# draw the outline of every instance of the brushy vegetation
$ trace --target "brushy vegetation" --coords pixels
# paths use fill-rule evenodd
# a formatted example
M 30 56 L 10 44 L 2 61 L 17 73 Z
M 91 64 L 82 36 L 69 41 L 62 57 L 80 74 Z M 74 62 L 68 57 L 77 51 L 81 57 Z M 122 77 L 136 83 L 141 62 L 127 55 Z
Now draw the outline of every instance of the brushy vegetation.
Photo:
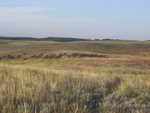
M 87 42 L 64 43 L 27 41 L 19 42 L 21 41 L 4 41 L 0 41 L 0 109 L 0 113 L 149 113 L 150 111 L 150 48 L 150 42 L 126 41 L 109 41 Z M 43 57 L 47 55 L 52 57 Z

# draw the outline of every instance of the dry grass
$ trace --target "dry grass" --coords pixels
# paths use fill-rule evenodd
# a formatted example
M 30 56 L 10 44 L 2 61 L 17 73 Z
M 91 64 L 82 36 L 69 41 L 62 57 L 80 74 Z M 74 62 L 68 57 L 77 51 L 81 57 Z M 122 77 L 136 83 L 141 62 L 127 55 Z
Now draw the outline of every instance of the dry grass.
M 78 54 L 87 55 L 84 57 L 69 57 L 51 58 L 47 59 L 42 57 L 36 59 L 35 57 L 26 59 L 18 58 L 13 59 L 11 58 L 1 58 L 0 63 L 0 113 L 150 113 L 150 66 L 149 53 L 147 52 L 145 57 L 145 51 L 147 51 L 149 44 L 146 42 L 142 42 L 142 48 L 146 47 L 146 50 L 142 52 L 137 46 L 140 42 L 129 42 L 125 44 L 125 42 L 97 42 L 63 43 L 51 43 L 43 42 L 39 47 L 39 43 L 33 42 L 32 45 L 28 42 L 28 47 L 25 41 L 24 44 L 17 44 L 20 42 L 16 42 L 11 45 L 9 41 L 3 41 L 1 51 L 1 56 L 8 55 L 14 56 L 19 54 L 27 56 L 33 55 L 37 55 L 41 53 L 45 55 L 48 54 L 53 54 L 55 53 L 59 55 L 63 53 L 65 56 L 69 55 Z M 103 52 L 101 54 L 102 49 L 95 47 L 98 44 L 103 45 L 108 45 L 111 47 L 111 51 Z M 117 53 L 117 45 L 120 49 L 120 44 L 128 45 L 128 53 L 121 53 L 126 49 Z M 61 49 L 60 47 L 67 48 L 64 52 L 56 52 L 54 45 Z M 133 55 L 131 54 L 135 49 L 141 51 L 140 55 Z M 86 56 L 90 54 L 95 55 L 106 55 L 107 57 L 95 57 Z M 74 45 L 80 45 L 81 50 L 77 51 L 72 51 L 72 49 L 78 48 Z M 96 44 L 93 48 L 86 48 L 88 44 Z M 117 44 L 115 49 L 113 44 Z M 109 49 L 106 47 L 105 51 Z M 33 49 L 29 48 L 33 46 Z M 36 52 L 39 48 L 39 50 L 36 54 Z M 132 49 L 129 51 L 130 47 Z M 17 43 L 15 47 L 14 45 Z M 51 47 L 55 49 L 49 48 Z M 8 50 L 10 51 L 3 51 Z

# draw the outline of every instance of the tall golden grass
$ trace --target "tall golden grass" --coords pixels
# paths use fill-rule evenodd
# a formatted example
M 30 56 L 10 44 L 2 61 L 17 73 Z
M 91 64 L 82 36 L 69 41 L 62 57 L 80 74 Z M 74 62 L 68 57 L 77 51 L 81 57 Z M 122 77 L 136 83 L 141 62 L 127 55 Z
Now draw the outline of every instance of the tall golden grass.
M 28 61 L 20 60 L 16 60 L 1 61 L 0 66 L 0 113 L 109 113 L 143 113 L 147 113 L 149 105 L 150 105 L 149 101 L 150 97 L 149 93 L 150 91 L 150 71 L 145 69 L 127 67 L 125 64 L 123 65 L 119 63 L 118 65 L 114 64 L 105 65 L 103 64 L 97 67 L 93 67 L 91 64 L 90 67 L 77 64 L 80 62 L 87 63 L 88 59 L 80 58 L 63 58 L 65 59 L 40 60 L 26 60 Z M 79 66 L 82 70 L 77 70 Z M 97 57 L 93 62 L 98 59 Z M 66 60 L 68 61 L 66 65 Z

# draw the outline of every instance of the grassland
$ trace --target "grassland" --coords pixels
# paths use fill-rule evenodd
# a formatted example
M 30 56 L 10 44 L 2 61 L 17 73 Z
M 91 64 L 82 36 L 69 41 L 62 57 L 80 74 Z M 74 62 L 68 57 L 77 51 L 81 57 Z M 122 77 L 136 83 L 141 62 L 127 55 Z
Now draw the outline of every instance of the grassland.
M 146 41 L 110 41 L 70 42 L 64 43 L 44 41 L 25 41 L 1 40 L 0 43 L 0 113 L 149 113 L 150 111 L 150 42 Z

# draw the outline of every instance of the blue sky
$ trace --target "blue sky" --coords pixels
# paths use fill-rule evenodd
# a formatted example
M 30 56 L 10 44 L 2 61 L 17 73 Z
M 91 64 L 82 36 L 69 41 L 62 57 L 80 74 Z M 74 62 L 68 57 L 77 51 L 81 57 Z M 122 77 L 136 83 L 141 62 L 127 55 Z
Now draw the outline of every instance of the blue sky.
M 11 36 L 33 36 L 37 37 L 54 36 L 81 37 L 79 38 L 109 38 L 130 39 L 146 40 L 150 39 L 150 34 L 149 30 L 150 28 L 150 0 L 52 0 L 1 0 L 0 7 L 0 35 Z

